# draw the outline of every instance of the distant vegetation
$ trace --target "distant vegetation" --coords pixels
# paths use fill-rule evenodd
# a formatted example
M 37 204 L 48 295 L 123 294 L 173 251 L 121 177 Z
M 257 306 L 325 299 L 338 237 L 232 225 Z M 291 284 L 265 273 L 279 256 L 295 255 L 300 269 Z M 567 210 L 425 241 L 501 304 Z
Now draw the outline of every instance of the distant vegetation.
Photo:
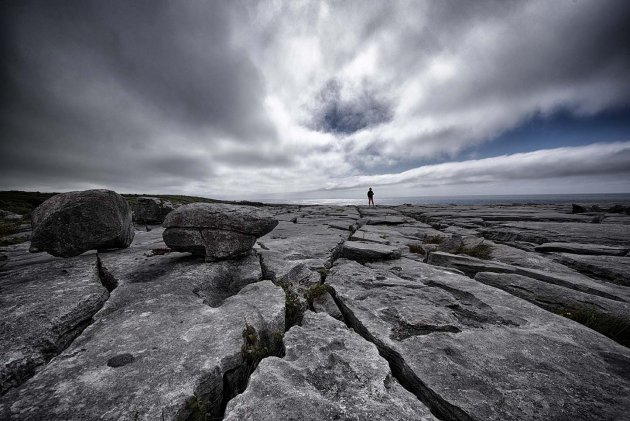
M 59 193 L 26 192 L 22 191 L 0 191 L 0 209 L 24 215 L 26 220 L 30 220 L 30 216 L 33 210 L 49 198 Z M 160 198 L 176 204 L 185 204 L 197 202 L 217 203 L 223 201 L 201 197 L 180 195 L 155 195 L 133 194 L 122 194 L 130 204 L 136 203 L 138 197 L 147 196 Z

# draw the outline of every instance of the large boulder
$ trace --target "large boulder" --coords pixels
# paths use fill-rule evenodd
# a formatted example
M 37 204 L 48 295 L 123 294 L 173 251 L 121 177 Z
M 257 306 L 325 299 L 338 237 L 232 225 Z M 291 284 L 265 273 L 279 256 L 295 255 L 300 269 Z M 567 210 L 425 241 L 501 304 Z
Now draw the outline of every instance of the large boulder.
M 76 256 L 86 251 L 96 249 L 127 248 L 132 243 L 134 236 L 131 210 L 126 200 L 118 194 L 109 190 L 89 190 L 64 193 L 56 195 L 47 200 L 34 210 L 32 217 L 33 232 L 31 239 L 31 252 L 45 251 L 54 256 L 63 257 L 69 257 Z
M 271 232 L 279 222 L 259 209 L 253 207 L 223 204 L 193 203 L 179 207 L 168 215 L 163 224 L 166 229 L 163 234 L 164 242 L 173 250 L 189 252 L 199 255 L 203 255 L 210 261 L 235 258 L 248 254 L 255 243 L 257 238 Z
M 162 224 L 166 216 L 176 208 L 171 202 L 154 197 L 138 197 L 132 206 L 134 222 L 141 224 Z

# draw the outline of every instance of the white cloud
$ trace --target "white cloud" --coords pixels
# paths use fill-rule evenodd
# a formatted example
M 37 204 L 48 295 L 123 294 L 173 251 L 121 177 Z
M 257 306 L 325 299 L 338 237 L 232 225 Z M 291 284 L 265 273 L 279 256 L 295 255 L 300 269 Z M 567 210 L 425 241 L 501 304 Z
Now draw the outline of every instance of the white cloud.
M 0 68 L 7 85 L 0 121 L 9 141 L 0 143 L 0 188 L 34 188 L 62 190 L 84 185 L 108 187 L 124 191 L 179 191 L 214 196 L 248 196 L 383 183 L 412 189 L 419 185 L 456 191 L 458 183 L 489 188 L 502 181 L 573 177 L 561 156 L 594 175 L 616 171 L 615 162 L 628 151 L 611 154 L 610 149 L 626 143 L 542 151 L 473 161 L 456 162 L 464 153 L 538 114 L 550 115 L 559 110 L 585 116 L 628 103 L 630 96 L 630 60 L 625 42 L 630 5 L 622 0 L 587 2 L 535 0 L 524 2 L 356 1 L 189 3 L 130 6 L 126 3 L 81 2 L 63 7 L 25 1 L 6 9 L 7 57 L 17 57 Z M 449 160 L 453 162 L 395 173 L 425 160 Z

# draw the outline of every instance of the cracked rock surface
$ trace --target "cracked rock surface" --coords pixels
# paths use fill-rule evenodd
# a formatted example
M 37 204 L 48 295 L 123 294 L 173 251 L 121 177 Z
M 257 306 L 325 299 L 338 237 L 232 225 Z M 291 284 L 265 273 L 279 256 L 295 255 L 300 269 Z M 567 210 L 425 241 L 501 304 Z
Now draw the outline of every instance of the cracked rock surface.
M 63 259 L 44 253 L 28 253 L 29 243 L 0 248 L 3 257 L 0 273 L 0 368 L 4 390 L 0 395 L 0 420 L 213 420 L 226 419 L 473 420 L 599 420 L 626 419 L 630 405 L 630 335 L 630 304 L 629 215 L 611 212 L 615 204 L 601 204 L 597 214 L 572 214 L 571 204 L 549 205 L 428 205 L 376 206 L 220 205 L 221 211 L 207 210 L 178 216 L 172 237 L 199 248 L 168 248 L 164 241 L 174 227 L 137 230 L 131 247 Z M 225 233 L 247 245 L 225 260 L 205 259 L 208 244 L 218 251 L 234 249 Z
M 99 279 L 96 267 L 96 258 L 93 254 L 69 259 L 56 259 L 42 263 L 7 271 L 0 272 L 0 394 L 20 384 L 27 379 L 41 366 L 64 349 L 89 323 L 91 318 L 103 305 L 110 295 Z
M 346 260 L 338 260 L 327 279 L 349 325 L 375 343 L 393 365 L 398 376 L 442 419 L 504 420 L 509 419 L 619 419 L 624 417 L 630 404 L 630 381 L 627 371 L 630 355 L 629 350 L 576 323 L 550 313 L 505 292 L 404 257 L 398 261 L 363 266 Z
M 305 316 L 303 325 L 293 327 L 285 336 L 286 354 L 284 358 L 268 358 L 263 360 L 251 378 L 247 391 L 231 400 L 226 411 L 226 420 L 234 421 L 241 420 L 303 420 L 307 421 L 330 420 L 435 420 L 427 408 L 392 377 L 387 361 L 380 356 L 375 346 L 347 328 L 344 324 L 325 314 L 308 312 Z

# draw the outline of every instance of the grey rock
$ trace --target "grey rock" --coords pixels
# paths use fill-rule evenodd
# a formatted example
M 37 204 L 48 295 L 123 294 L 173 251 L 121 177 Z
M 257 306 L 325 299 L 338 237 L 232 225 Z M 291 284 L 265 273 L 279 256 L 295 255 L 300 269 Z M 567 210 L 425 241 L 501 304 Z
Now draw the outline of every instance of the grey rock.
M 138 197 L 132 207 L 134 223 L 143 224 L 162 224 L 168 214 L 175 209 L 175 206 L 169 201 L 154 197 Z
M 548 312 L 505 292 L 419 262 L 403 258 L 391 263 L 370 264 L 366 267 L 346 260 L 338 260 L 327 279 L 347 321 L 357 332 L 377 345 L 381 354 L 387 357 L 397 377 L 405 379 L 409 389 L 422 398 L 441 419 L 508 420 L 587 419 L 591 420 L 624 419 L 630 404 L 630 380 L 627 368 L 630 361 L 630 350 L 579 324 Z
M 459 251 L 464 245 L 463 239 L 460 235 L 454 234 L 449 238 L 445 241 L 438 245 L 437 250 L 449 253 L 455 253 Z
M 617 256 L 593 256 L 561 253 L 554 257 L 561 263 L 571 267 L 586 275 L 617 284 L 630 287 L 630 256 L 621 257 Z
M 127 202 L 123 197 L 110 190 L 89 190 L 58 194 L 48 199 L 33 211 L 32 218 L 33 231 L 31 239 L 31 252 L 45 251 L 55 256 L 66 257 L 76 256 L 86 251 L 95 249 L 124 248 L 129 247 L 134 237 L 134 230 L 131 211 Z
M 592 244 L 615 246 L 627 246 L 630 235 L 630 225 L 624 224 L 596 224 L 572 222 L 559 223 L 555 222 L 533 222 L 510 222 L 480 229 L 485 238 L 502 242 L 509 242 L 520 241 L 540 244 L 552 242 L 558 242 Z
M 569 253 L 587 255 L 598 255 L 625 256 L 630 250 L 630 245 L 622 246 L 609 246 L 597 244 L 569 243 L 552 242 L 550 243 L 546 243 L 536 246 L 535 250 L 539 252 L 545 252 L 543 253 L 554 252 Z
M 429 255 L 427 262 L 432 265 L 448 267 L 453 267 L 463 272 L 468 276 L 473 277 L 479 272 L 510 273 L 518 274 L 553 284 L 618 301 L 630 302 L 630 289 L 621 286 L 600 282 L 578 273 L 555 272 L 551 272 L 544 270 L 515 266 L 493 261 L 483 260 L 467 256 L 450 254 L 441 252 L 434 252 Z
M 587 209 L 583 206 L 576 204 L 572 204 L 572 213 L 574 214 L 579 213 L 583 213 L 587 211 Z
M 248 369 L 241 352 L 243 331 L 247 324 L 255 328 L 258 336 L 284 331 L 284 292 L 268 280 L 248 285 L 224 301 L 222 307 L 210 308 L 193 291 L 204 283 L 206 270 L 213 263 L 196 263 L 185 260 L 151 282 L 137 283 L 122 283 L 113 293 L 103 310 L 95 316 L 95 322 L 65 351 L 19 388 L 11 390 L 0 399 L 0 418 L 4 420 L 32 420 L 53 419 L 76 420 L 94 419 L 109 420 L 173 420 L 220 416 L 223 396 L 229 392 L 229 381 L 241 380 L 231 387 L 243 388 Z M 129 353 L 133 358 L 121 356 Z
M 360 262 L 368 262 L 381 260 L 396 259 L 401 256 L 401 252 L 398 248 L 381 244 L 373 243 L 366 243 L 355 241 L 346 241 L 343 245 L 340 256 Z
M 386 245 L 390 244 L 387 234 L 380 234 L 373 232 L 367 232 L 361 229 L 359 229 L 351 235 L 350 240 L 353 241 L 360 241 L 373 242 Z
M 166 229 L 163 234 L 164 242 L 172 249 L 205 256 L 207 260 L 212 261 L 236 258 L 248 254 L 255 243 L 257 238 L 270 232 L 277 225 L 278 221 L 259 209 L 251 207 L 221 204 L 199 203 L 194 203 L 182 206 L 167 215 L 163 225 Z
M 329 292 L 320 295 L 313 299 L 313 308 L 315 312 L 320 313 L 326 313 L 332 317 L 338 320 L 343 320 L 343 316 L 341 312 Z
M 612 300 L 552 284 L 547 283 L 516 274 L 505 274 L 481 272 L 475 276 L 475 280 L 484 284 L 499 288 L 511 294 L 524 299 L 554 313 L 577 317 L 581 316 L 579 321 L 590 323 L 590 327 L 627 346 L 630 345 L 630 304 Z
M 21 384 L 39 368 L 64 349 L 89 324 L 92 317 L 104 304 L 110 295 L 99 279 L 96 264 L 96 259 L 94 255 L 65 259 L 60 259 L 7 271 L 0 273 L 0 395 L 10 388 Z
M 283 359 L 273 357 L 263 360 L 252 376 L 247 389 L 228 404 L 225 420 L 235 421 L 240 420 L 298 420 L 313 421 L 339 419 L 346 420 L 434 420 L 428 409 L 410 393 L 400 386 L 392 376 L 387 361 L 380 356 L 375 346 L 368 342 L 339 322 L 326 315 L 308 312 L 305 316 L 303 326 L 293 327 L 285 336 L 286 355 Z

